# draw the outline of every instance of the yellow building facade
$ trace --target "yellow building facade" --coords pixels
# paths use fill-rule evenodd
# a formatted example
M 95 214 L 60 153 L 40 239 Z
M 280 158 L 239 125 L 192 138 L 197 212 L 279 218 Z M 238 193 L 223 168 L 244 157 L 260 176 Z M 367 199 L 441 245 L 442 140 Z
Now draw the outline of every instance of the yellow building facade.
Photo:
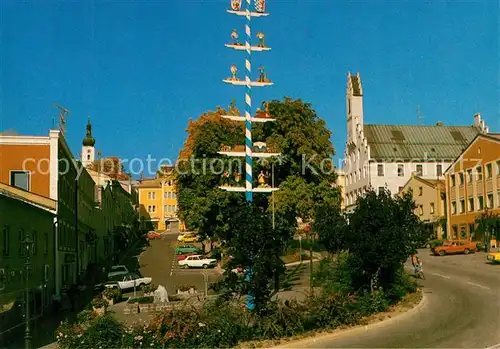
M 443 233 L 446 229 L 446 225 L 444 221 L 446 217 L 446 194 L 444 180 L 423 178 L 414 173 L 400 191 L 398 196 L 401 196 L 410 191 L 411 191 L 416 206 L 415 213 L 423 223 L 428 223 L 429 229 L 432 229 L 434 233 L 434 238 L 439 239 L 443 237 Z
M 489 134 L 487 135 L 478 135 L 452 164 L 445 174 L 446 183 L 448 236 L 455 239 L 477 239 L 478 237 L 474 235 L 476 226 L 475 221 L 477 217 L 487 211 L 500 215 L 500 134 Z
M 139 197 L 139 210 L 141 219 L 151 223 L 156 231 L 174 231 L 178 230 L 183 231 L 184 227 L 183 223 L 178 219 L 177 212 L 178 207 L 177 200 L 176 187 L 172 177 L 168 176 L 142 180 L 137 188 Z

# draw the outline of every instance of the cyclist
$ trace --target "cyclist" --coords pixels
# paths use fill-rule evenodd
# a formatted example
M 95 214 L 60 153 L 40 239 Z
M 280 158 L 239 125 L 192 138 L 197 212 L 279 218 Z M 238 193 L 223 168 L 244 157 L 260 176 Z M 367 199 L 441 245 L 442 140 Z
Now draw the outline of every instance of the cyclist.
M 417 254 L 419 252 L 415 252 L 411 257 L 412 264 L 414 269 L 414 273 L 418 276 L 420 276 L 421 275 L 423 279 L 422 263 Z

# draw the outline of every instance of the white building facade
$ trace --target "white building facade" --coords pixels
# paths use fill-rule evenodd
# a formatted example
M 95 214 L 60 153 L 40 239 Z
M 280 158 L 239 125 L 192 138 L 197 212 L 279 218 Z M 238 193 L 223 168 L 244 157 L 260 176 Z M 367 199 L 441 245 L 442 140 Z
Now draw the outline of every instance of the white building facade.
M 443 175 L 447 168 L 478 133 L 487 133 L 488 129 L 479 114 L 474 115 L 474 124 L 470 126 L 445 126 L 440 122 L 433 126 L 413 125 L 373 125 L 364 123 L 363 100 L 363 91 L 359 73 L 352 75 L 348 72 L 346 95 L 347 127 L 347 138 L 344 156 L 345 188 L 345 199 L 346 211 L 352 211 L 358 198 L 371 188 L 377 191 L 387 189 L 395 195 L 401 190 L 413 173 L 423 178 L 443 179 Z

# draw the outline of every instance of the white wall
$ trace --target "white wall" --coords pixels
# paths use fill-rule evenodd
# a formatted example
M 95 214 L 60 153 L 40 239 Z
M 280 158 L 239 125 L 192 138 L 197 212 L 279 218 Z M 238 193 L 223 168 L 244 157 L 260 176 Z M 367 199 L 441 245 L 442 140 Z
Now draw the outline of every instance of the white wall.
M 371 185 L 377 192 L 379 187 L 386 187 L 390 190 L 392 194 L 397 194 L 399 191 L 399 187 L 403 187 L 410 178 L 412 173 L 417 171 L 417 165 L 422 165 L 422 171 L 423 169 L 422 178 L 437 179 L 437 166 L 439 163 L 442 167 L 442 172 L 443 174 L 451 163 L 449 162 L 408 162 L 404 163 L 400 162 L 393 162 L 379 163 L 373 162 L 370 164 L 371 174 Z M 378 176 L 378 164 L 382 164 L 384 168 L 384 176 Z M 398 176 L 398 165 L 403 165 L 403 176 Z M 440 179 L 445 178 L 441 175 Z

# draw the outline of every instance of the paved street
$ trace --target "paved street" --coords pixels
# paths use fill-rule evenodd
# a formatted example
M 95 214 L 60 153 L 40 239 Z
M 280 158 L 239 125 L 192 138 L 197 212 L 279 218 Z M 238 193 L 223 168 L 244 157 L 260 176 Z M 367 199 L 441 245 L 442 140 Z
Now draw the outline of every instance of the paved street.
M 394 320 L 369 329 L 360 328 L 336 335 L 327 335 L 283 345 L 287 348 L 447 348 L 485 348 L 500 343 L 500 265 L 486 264 L 485 253 L 478 253 L 466 256 L 462 255 L 440 257 L 430 256 L 427 250 L 421 250 L 420 254 L 426 279 L 424 283 L 424 302 L 420 308 L 412 313 L 402 315 Z
M 194 285 L 198 291 L 204 292 L 205 288 L 204 274 L 207 276 L 209 284 L 214 282 L 221 278 L 220 268 L 208 269 L 183 269 L 179 268 L 175 259 L 174 251 L 174 247 L 177 243 L 177 234 L 167 234 L 163 239 L 150 241 L 150 247 L 142 253 L 139 259 L 141 275 L 151 277 L 154 285 L 162 285 L 166 287 L 169 294 L 173 294 L 177 291 L 177 286 L 184 285 Z

